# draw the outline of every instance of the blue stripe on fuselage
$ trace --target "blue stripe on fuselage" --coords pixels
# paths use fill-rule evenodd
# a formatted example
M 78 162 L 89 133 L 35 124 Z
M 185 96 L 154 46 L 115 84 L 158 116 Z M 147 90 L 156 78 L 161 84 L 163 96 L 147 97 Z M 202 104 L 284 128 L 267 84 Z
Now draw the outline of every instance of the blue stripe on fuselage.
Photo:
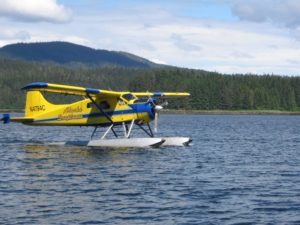
M 106 112 L 107 115 L 111 116 L 116 115 L 127 114 L 131 114 L 136 113 L 133 109 L 129 109 L 127 110 L 120 110 L 116 111 Z M 100 112 L 95 113 L 83 114 L 83 118 L 95 117 L 100 116 L 106 116 L 102 113 Z
M 154 116 L 151 110 L 151 106 L 148 104 L 142 103 L 140 104 L 136 104 L 128 105 L 132 108 L 130 109 L 122 110 L 106 112 L 109 116 L 111 116 L 125 114 L 144 113 L 144 112 L 148 113 L 149 117 L 153 120 Z M 102 117 L 106 116 L 102 113 L 100 112 L 96 112 L 94 113 L 82 114 L 82 118 L 78 118 L 78 119 L 96 117 Z M 47 118 L 34 120 L 34 122 L 43 122 L 59 120 L 59 117 L 53 117 L 51 118 Z M 79 116 L 81 115 L 79 114 L 75 114 Z

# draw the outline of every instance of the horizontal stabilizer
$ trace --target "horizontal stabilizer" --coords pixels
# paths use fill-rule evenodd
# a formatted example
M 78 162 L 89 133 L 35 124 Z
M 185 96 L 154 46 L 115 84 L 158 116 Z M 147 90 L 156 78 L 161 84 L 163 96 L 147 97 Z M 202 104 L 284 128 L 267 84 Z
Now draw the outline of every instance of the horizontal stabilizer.
M 3 114 L 3 116 L 0 120 L 1 122 L 2 120 L 4 124 L 6 124 L 10 122 L 10 115 L 8 114 Z
M 6 124 L 12 122 L 17 122 L 22 123 L 29 122 L 33 122 L 34 120 L 33 118 L 19 117 L 11 117 L 10 114 L 3 114 L 3 116 L 0 120 L 1 122 L 2 120 L 4 124 Z
M 21 123 L 32 122 L 35 120 L 32 118 L 18 117 L 11 117 L 10 120 L 12 122 L 20 122 Z

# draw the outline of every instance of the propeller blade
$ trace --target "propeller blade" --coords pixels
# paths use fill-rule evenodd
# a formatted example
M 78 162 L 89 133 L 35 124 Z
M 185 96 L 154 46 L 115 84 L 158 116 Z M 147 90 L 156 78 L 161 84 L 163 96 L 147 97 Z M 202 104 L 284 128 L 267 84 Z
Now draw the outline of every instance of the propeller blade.
M 163 109 L 163 106 L 159 105 L 156 105 L 154 108 L 156 112 L 158 112 Z
M 155 105 L 154 108 L 155 113 L 154 124 L 154 132 L 157 133 L 158 131 L 158 121 L 159 113 L 163 108 L 163 106 L 159 105 Z
M 156 110 L 155 114 L 154 123 L 154 132 L 157 133 L 158 131 L 158 113 Z

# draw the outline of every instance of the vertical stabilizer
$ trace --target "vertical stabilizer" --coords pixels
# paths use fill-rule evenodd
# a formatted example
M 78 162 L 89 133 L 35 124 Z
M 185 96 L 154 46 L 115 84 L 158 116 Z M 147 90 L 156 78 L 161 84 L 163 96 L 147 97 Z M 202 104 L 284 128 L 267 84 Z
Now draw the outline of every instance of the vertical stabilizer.
M 53 108 L 54 105 L 48 102 L 44 97 L 40 91 L 33 90 L 31 91 L 27 91 L 26 98 L 25 113 L 25 117 L 34 117 L 40 114 L 42 114 L 46 112 L 50 109 Z

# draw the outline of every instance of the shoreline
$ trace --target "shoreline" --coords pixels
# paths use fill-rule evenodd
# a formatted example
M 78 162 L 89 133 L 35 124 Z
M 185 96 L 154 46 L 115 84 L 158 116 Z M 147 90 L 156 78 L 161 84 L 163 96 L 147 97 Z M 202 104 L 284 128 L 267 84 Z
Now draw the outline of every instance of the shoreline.
M 300 111 L 290 111 L 270 110 L 168 110 L 168 109 L 161 112 L 164 114 L 177 114 L 196 115 L 292 115 L 290 116 L 300 115 Z
M 300 111 L 290 111 L 270 110 L 178 110 L 166 109 L 161 112 L 163 114 L 176 114 L 197 115 L 290 115 L 294 116 L 296 115 L 300 115 Z M 0 109 L 0 114 L 3 113 L 24 113 L 24 110 L 20 109 Z
M 0 109 L 0 113 L 24 113 L 24 110 L 22 109 Z

